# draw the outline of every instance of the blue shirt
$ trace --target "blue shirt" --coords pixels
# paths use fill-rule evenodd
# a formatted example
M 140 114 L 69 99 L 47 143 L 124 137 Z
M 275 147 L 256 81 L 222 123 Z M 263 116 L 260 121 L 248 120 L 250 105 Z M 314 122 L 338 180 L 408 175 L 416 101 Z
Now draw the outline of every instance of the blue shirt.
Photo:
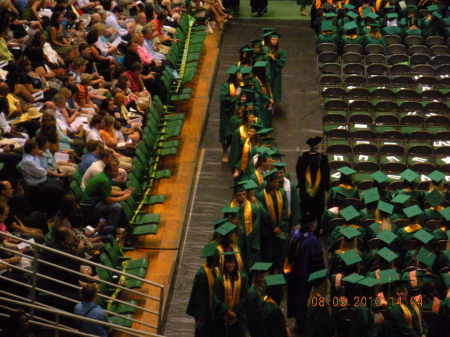
M 96 161 L 97 159 L 95 155 L 91 153 L 87 153 L 82 156 L 81 161 L 79 165 L 79 170 L 81 174 L 85 174 L 83 173 L 90 167 L 92 163 Z
M 36 186 L 46 181 L 47 179 L 47 168 L 43 167 L 39 157 L 28 154 L 24 154 L 21 161 L 18 165 L 20 169 L 26 183 L 30 186 Z
M 76 304 L 74 310 L 74 314 L 97 320 L 101 321 L 108 322 L 108 319 L 103 309 L 98 305 L 94 303 L 90 302 L 81 302 Z M 103 337 L 108 337 L 107 329 L 105 326 L 94 323 L 79 320 L 77 325 L 78 329 L 83 332 Z

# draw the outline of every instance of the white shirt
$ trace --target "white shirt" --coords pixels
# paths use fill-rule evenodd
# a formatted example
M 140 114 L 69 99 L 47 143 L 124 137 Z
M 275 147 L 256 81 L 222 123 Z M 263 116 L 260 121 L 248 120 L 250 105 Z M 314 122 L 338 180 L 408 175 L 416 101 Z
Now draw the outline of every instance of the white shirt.
M 86 139 L 87 137 L 87 141 L 93 140 L 103 142 L 99 132 L 97 129 L 93 128 L 91 128 L 87 134 Z
M 105 24 L 107 27 L 111 27 L 115 29 L 119 34 L 120 36 L 124 36 L 128 34 L 128 31 L 121 26 L 120 25 L 117 19 L 116 15 L 109 11 L 107 11 L 105 22 Z
M 6 118 L 3 112 L 1 112 L 0 115 L 0 128 L 3 132 L 4 133 L 9 133 L 11 131 L 11 127 L 6 119 Z
M 84 191 L 90 178 L 91 178 L 104 171 L 105 165 L 105 164 L 102 160 L 98 160 L 93 163 L 89 167 L 84 174 L 82 178 L 81 187 L 82 191 Z

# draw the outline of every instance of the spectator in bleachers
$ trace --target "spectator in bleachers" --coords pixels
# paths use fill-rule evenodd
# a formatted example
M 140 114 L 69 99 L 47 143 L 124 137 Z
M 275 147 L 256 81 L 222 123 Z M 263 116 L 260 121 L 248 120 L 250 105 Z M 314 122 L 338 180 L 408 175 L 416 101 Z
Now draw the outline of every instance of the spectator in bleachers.
M 95 303 L 97 295 L 97 287 L 93 284 L 87 284 L 82 288 L 81 293 L 82 302 L 75 305 L 74 311 L 73 312 L 78 315 L 89 318 L 101 321 L 108 322 L 108 318 L 102 307 Z M 98 336 L 104 337 L 108 337 L 108 331 L 107 327 L 94 323 L 83 321 L 78 321 L 76 325 L 80 331 Z
M 98 156 L 103 149 L 103 146 L 101 142 L 95 140 L 91 140 L 86 143 L 86 152 L 82 157 L 79 166 L 78 166 L 80 174 L 82 174 L 82 176 L 91 165 L 93 163 L 98 159 Z

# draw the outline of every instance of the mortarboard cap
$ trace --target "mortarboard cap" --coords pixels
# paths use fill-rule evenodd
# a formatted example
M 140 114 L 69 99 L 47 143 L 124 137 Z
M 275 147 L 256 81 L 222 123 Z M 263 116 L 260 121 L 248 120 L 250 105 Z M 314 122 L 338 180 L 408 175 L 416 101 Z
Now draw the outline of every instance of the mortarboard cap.
M 237 228 L 237 226 L 230 222 L 226 222 L 219 227 L 216 230 L 217 233 L 223 236 L 225 236 L 227 235 Z
M 436 189 L 434 189 L 434 190 L 425 194 L 425 199 L 428 204 L 432 206 L 434 206 L 441 205 L 445 199 L 442 193 L 440 192 Z
M 247 181 L 240 181 L 236 183 L 235 183 L 232 188 L 233 188 L 234 192 L 237 193 L 235 192 L 240 192 L 245 190 L 244 186 L 246 182 Z
M 370 225 L 369 226 L 370 229 L 374 232 L 378 232 L 380 229 L 380 224 L 376 222 L 375 222 Z
M 366 17 L 369 13 L 373 13 L 370 7 L 364 7 L 363 12 L 363 13 Z
M 265 277 L 265 280 L 268 287 L 273 286 L 277 286 L 284 285 L 286 284 L 286 280 L 283 274 L 276 274 L 274 275 L 269 275 Z
M 280 34 L 277 32 L 273 31 L 270 35 L 271 39 L 272 37 L 275 38 L 281 38 L 281 34 Z
M 358 14 L 354 13 L 356 12 L 350 11 L 345 14 L 352 19 L 354 19 L 355 20 L 358 16 Z M 345 26 L 344 24 L 344 28 L 345 30 Z
M 440 183 L 441 181 L 445 179 L 445 175 L 441 172 L 437 170 L 435 170 L 428 175 L 428 176 L 432 181 L 436 183 Z
M 440 213 L 442 216 L 446 221 L 450 221 L 450 207 L 448 207 L 440 211 Z
M 272 165 L 273 166 L 280 169 L 283 168 L 287 167 L 287 164 L 286 163 L 277 161 L 278 162 L 273 162 Z
M 361 193 L 363 200 L 366 205 L 376 201 L 379 201 L 380 197 L 379 192 L 377 187 L 373 187 L 364 191 Z
M 266 135 L 273 131 L 273 128 L 263 128 L 259 130 L 256 133 L 259 135 Z
M 233 250 L 228 250 L 230 251 L 226 251 L 222 253 L 222 255 L 227 256 L 232 256 L 236 255 L 236 252 Z
M 350 221 L 358 217 L 360 214 L 355 208 L 354 206 L 349 206 L 339 211 L 342 216 L 346 221 Z
M 398 14 L 396 13 L 389 13 L 388 12 L 387 17 L 389 20 L 393 20 L 398 18 Z
M 399 280 L 400 279 L 400 275 L 398 273 L 395 269 L 386 269 L 380 271 L 380 282 L 381 284 L 385 284 L 395 282 Z
M 273 169 L 269 171 L 264 174 L 264 178 L 267 179 L 271 180 L 272 179 L 276 178 L 277 176 L 278 171 L 274 169 Z
M 222 218 L 218 220 L 217 220 L 213 223 L 214 227 L 214 229 L 217 229 L 218 228 L 226 222 L 229 220 L 226 218 Z
M 404 170 L 400 175 L 403 179 L 411 183 L 418 179 L 419 177 L 419 175 L 414 171 L 408 168 L 409 169 Z
M 262 29 L 263 33 L 270 32 L 272 32 L 276 30 L 272 27 L 265 27 L 263 28 Z
M 421 247 L 417 255 L 417 260 L 422 263 L 429 267 L 432 267 L 436 258 L 436 255 L 425 248 L 423 247 Z
M 396 195 L 392 200 L 392 202 L 398 204 L 402 205 L 410 199 L 411 197 L 410 195 L 399 193 L 401 194 Z
M 435 11 L 432 13 L 433 17 L 434 17 L 440 20 L 443 19 L 442 15 L 437 11 Z
M 251 180 L 247 180 L 249 181 L 244 185 L 244 189 L 246 190 L 250 190 L 257 189 L 258 187 L 258 186 L 255 181 Z
M 320 28 L 321 32 L 331 31 L 330 32 L 336 31 L 336 27 L 332 22 L 328 20 L 325 20 L 321 22 L 321 24 Z
M 369 288 L 371 288 L 379 284 L 380 282 L 376 278 L 370 277 L 366 277 L 356 282 L 360 285 L 365 286 Z
M 355 8 L 356 7 L 350 4 L 346 4 L 345 3 L 344 8 L 350 10 L 354 10 Z
M 392 204 L 382 201 L 379 201 L 377 206 L 377 210 L 378 209 L 383 212 L 388 214 L 392 214 L 394 207 Z
M 375 13 L 371 11 L 369 13 L 365 14 L 366 18 L 371 18 L 369 19 L 376 20 L 378 17 L 379 16 Z
M 272 264 L 273 263 L 267 262 L 257 262 L 253 264 L 253 265 L 250 269 L 250 271 L 260 271 L 264 272 L 269 270 L 271 268 Z
M 431 5 L 425 8 L 430 12 L 438 11 L 439 9 L 437 5 Z
M 422 229 L 413 234 L 413 237 L 423 243 L 426 244 L 433 240 L 434 236 L 427 232 L 426 230 Z
M 347 166 L 344 166 L 338 169 L 338 171 L 344 175 L 351 175 L 357 172 L 351 168 Z
M 377 255 L 378 255 L 384 259 L 389 263 L 393 261 L 399 257 L 400 256 L 387 247 L 383 247 L 383 248 L 377 251 Z
M 235 214 L 239 213 L 240 207 L 236 207 L 226 206 L 221 209 L 221 212 L 225 214 Z
M 388 230 L 383 230 L 376 235 L 377 238 L 389 245 L 394 241 L 396 240 L 398 236 L 392 232 Z M 379 225 L 378 222 L 377 224 Z
M 268 64 L 267 61 L 257 61 L 253 66 L 253 68 L 265 68 L 267 65 Z
M 386 176 L 383 172 L 379 171 L 377 171 L 371 175 L 371 178 L 375 180 L 377 182 L 381 184 L 389 180 L 388 176 Z
M 324 13 L 323 17 L 328 18 L 333 18 L 337 16 L 337 14 L 333 12 L 328 12 Z
M 237 65 L 234 65 L 230 66 L 227 70 L 227 74 L 231 75 L 235 74 L 239 71 L 239 67 L 235 66 Z
M 349 240 L 358 236 L 362 234 L 356 229 L 350 226 L 346 226 L 344 227 L 340 227 L 340 233 Z
M 350 266 L 354 264 L 358 263 L 362 261 L 362 259 L 355 249 L 351 249 L 353 250 L 349 250 L 339 255 L 339 256 L 343 261 L 346 265 L 346 266 Z
M 308 280 L 308 282 L 310 282 L 322 279 L 327 277 L 328 273 L 328 269 L 324 269 L 317 271 L 310 274 Z
M 404 214 L 409 218 L 412 218 L 421 215 L 423 212 L 421 208 L 417 205 L 414 205 L 403 209 Z
M 217 251 L 217 243 L 215 242 L 211 242 L 204 246 L 201 252 L 201 257 L 205 257 L 204 258 L 216 255 Z
M 360 280 L 364 278 L 365 277 L 361 275 L 356 273 L 352 273 L 352 274 L 346 276 L 342 279 L 343 281 L 348 283 L 355 284 L 359 282 Z
M 243 66 L 245 67 L 241 67 L 240 70 L 241 74 L 243 75 L 250 74 L 252 70 L 252 68 L 247 66 Z

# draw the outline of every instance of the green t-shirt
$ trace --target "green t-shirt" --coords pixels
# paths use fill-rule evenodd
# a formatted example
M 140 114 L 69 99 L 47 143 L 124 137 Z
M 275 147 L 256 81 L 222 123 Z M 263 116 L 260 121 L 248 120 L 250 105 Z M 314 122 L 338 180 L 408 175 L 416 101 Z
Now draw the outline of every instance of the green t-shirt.
M 107 176 L 105 172 L 102 172 L 89 179 L 83 197 L 83 201 L 88 202 L 94 204 L 100 201 L 104 201 L 108 197 L 111 195 L 112 188 L 112 184 L 111 179 Z

